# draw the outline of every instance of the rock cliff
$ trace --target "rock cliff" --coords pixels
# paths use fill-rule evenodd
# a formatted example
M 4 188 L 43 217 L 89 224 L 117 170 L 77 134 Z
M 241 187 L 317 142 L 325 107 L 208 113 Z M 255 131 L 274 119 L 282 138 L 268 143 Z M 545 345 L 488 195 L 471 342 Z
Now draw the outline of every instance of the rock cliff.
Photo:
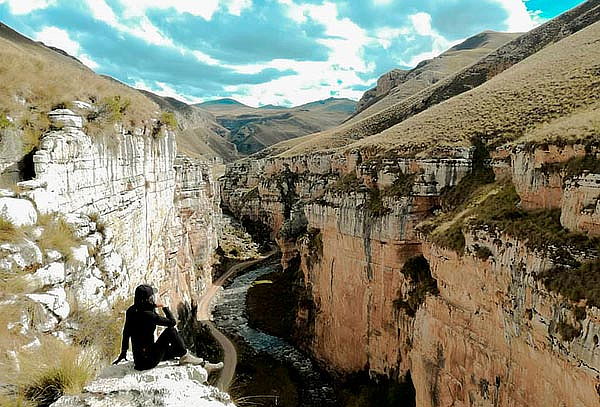
M 320 149 L 323 134 L 316 134 L 310 148 L 278 149 L 228 166 L 222 190 L 223 203 L 243 221 L 269 230 L 283 251 L 283 266 L 301 268 L 305 291 L 298 299 L 296 340 L 326 367 L 339 373 L 351 373 L 364 370 L 414 384 L 417 406 L 560 406 L 593 406 L 599 403 L 600 346 L 599 227 L 598 105 L 592 93 L 574 97 L 597 86 L 597 64 L 590 56 L 598 54 L 598 2 L 592 1 L 508 44 L 509 53 L 495 52 L 453 79 L 479 68 L 505 70 L 489 59 L 532 55 L 471 91 L 417 114 L 399 125 L 395 120 L 383 120 L 367 134 L 343 133 L 348 136 Z M 535 37 L 556 44 L 530 46 Z M 557 83 L 570 94 L 558 92 Z M 533 111 L 529 107 L 546 100 Z M 434 85 L 432 93 L 444 88 Z

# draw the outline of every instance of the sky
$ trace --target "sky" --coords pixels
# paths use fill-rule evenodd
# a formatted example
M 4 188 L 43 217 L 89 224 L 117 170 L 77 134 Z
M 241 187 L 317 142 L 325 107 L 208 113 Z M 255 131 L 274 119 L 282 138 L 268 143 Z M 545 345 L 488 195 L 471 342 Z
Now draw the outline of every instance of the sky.
M 193 103 L 227 97 L 233 98 L 251 106 L 273 105 L 292 106 L 332 97 L 359 99 L 366 90 L 374 86 L 379 76 L 394 68 L 412 68 L 422 60 L 433 57 L 473 35 L 485 30 L 525 32 L 579 4 L 583 0 L 0 0 L 0 21 L 31 38 L 62 49 L 80 60 L 98 73 L 109 75 L 132 86 Z

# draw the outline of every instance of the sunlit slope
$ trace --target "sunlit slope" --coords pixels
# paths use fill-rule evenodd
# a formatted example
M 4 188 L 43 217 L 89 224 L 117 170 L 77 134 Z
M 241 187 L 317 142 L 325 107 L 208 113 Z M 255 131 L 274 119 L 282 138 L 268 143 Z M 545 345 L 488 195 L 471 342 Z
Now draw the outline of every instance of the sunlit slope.
M 469 67 L 425 89 L 409 98 L 373 115 L 354 123 L 348 123 L 331 130 L 280 143 L 261 153 L 271 155 L 284 154 L 288 156 L 340 148 L 356 141 L 379 133 L 411 117 L 455 96 L 477 87 L 501 72 L 550 45 L 600 20 L 600 0 L 591 0 L 506 44 Z
M 402 101 L 470 65 L 478 61 L 485 56 L 496 49 L 521 35 L 517 33 L 504 33 L 487 31 L 474 36 L 451 48 L 435 58 L 421 62 L 417 67 L 400 75 L 391 84 L 386 84 L 386 75 L 379 79 L 377 88 L 373 89 L 374 93 L 373 97 L 369 98 L 370 91 L 366 92 L 360 102 L 365 105 L 348 122 L 356 122 Z M 386 89 L 393 86 L 390 90 Z
M 539 52 L 504 72 L 480 87 L 435 106 L 374 136 L 365 138 L 343 148 L 348 149 L 364 149 L 376 151 L 393 150 L 401 154 L 413 154 L 417 152 L 434 154 L 449 146 L 468 145 L 470 138 L 479 137 L 494 145 L 521 139 L 536 143 L 541 143 L 557 137 L 567 137 L 571 139 L 594 136 L 598 138 L 598 128 L 594 129 L 598 113 L 598 103 L 600 91 L 600 22 L 595 24 Z

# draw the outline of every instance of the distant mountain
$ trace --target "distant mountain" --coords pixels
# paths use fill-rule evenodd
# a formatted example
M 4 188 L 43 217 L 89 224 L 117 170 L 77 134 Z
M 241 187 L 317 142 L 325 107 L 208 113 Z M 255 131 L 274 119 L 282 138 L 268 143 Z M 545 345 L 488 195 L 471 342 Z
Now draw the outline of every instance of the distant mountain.
M 229 131 L 220 125 L 213 114 L 206 110 L 202 109 L 195 105 L 191 105 L 171 97 L 163 97 L 148 91 L 140 90 L 146 95 L 160 106 L 163 111 L 170 111 L 175 114 L 179 128 L 177 135 L 178 150 L 190 156 L 220 157 L 226 162 L 230 162 L 238 158 L 238 154 L 235 145 L 228 141 Z
M 329 98 L 325 100 L 312 102 L 292 108 L 287 108 L 270 105 L 255 108 L 247 106 L 232 99 L 221 99 L 217 101 L 206 102 L 196 106 L 207 110 L 216 116 L 218 123 L 230 131 L 228 139 L 237 146 L 238 151 L 243 154 L 250 154 L 276 143 L 331 128 L 339 124 L 348 117 L 355 110 L 356 102 L 348 99 Z
M 437 57 L 423 61 L 411 70 L 394 69 L 380 77 L 375 88 L 368 90 L 363 96 L 358 103 L 356 114 L 352 117 L 351 121 L 355 121 L 369 116 L 411 96 L 479 60 L 499 47 L 521 35 L 520 33 L 502 33 L 490 31 L 485 31 L 470 38 L 446 51 Z

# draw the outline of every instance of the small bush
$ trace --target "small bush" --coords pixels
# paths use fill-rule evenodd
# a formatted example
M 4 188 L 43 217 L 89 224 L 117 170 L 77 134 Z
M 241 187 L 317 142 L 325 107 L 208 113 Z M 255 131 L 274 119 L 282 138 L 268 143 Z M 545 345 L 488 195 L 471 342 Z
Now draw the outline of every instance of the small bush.
M 172 130 L 177 129 L 178 124 L 174 113 L 172 112 L 162 112 L 160 120 L 161 123 L 165 125 Z
M 483 261 L 489 260 L 487 259 L 493 255 L 493 254 L 489 248 L 485 246 L 483 246 L 475 245 L 474 250 L 475 256 L 479 259 Z
M 358 191 L 362 187 L 365 185 L 359 180 L 354 172 L 352 172 L 342 176 L 342 177 L 337 180 L 335 184 L 331 186 L 330 190 L 334 192 L 354 192 Z
M 415 174 L 405 174 L 400 171 L 392 185 L 385 187 L 382 191 L 382 196 L 397 197 L 404 197 L 410 195 L 414 186 Z
M 365 207 L 370 213 L 376 217 L 383 217 L 392 210 L 384 205 L 380 191 L 378 188 L 374 187 L 375 188 L 369 188 L 369 191 L 365 205 Z
M 12 126 L 12 123 L 4 113 L 0 113 L 0 130 L 2 130 L 8 128 Z
M 588 306 L 593 306 L 600 307 L 600 260 L 581 264 L 576 267 L 558 266 L 540 274 L 538 278 L 542 280 L 546 288 L 552 291 L 557 292 L 573 302 L 578 302 L 585 299 Z M 581 311 L 577 311 L 576 318 L 581 316 Z
M 72 253 L 72 248 L 73 248 L 81 244 L 81 239 L 76 237 L 72 228 L 62 217 L 53 217 L 53 215 L 47 215 L 45 216 L 41 216 L 38 222 L 43 228 L 43 232 L 38 243 L 43 250 L 54 249 L 62 253 L 65 258 L 69 259 Z
M 425 257 L 420 255 L 408 259 L 401 270 L 402 274 L 411 281 L 413 288 L 409 291 L 407 301 L 400 297 L 393 302 L 395 309 L 400 310 L 404 310 L 409 317 L 415 317 L 417 310 L 423 303 L 427 295 L 435 295 L 439 294 L 439 290 L 437 286 L 437 281 L 433 278 L 429 264 Z
M 580 336 L 581 334 L 581 329 L 579 329 L 570 324 L 563 322 L 559 322 L 557 326 L 557 330 L 561 337 L 565 341 L 571 341 Z
M 109 122 L 114 123 L 121 122 L 123 119 L 126 112 L 129 108 L 131 104 L 130 100 L 119 95 L 115 95 L 115 96 L 104 98 L 101 103 L 99 111 L 101 116 L 103 116 L 107 118 Z

